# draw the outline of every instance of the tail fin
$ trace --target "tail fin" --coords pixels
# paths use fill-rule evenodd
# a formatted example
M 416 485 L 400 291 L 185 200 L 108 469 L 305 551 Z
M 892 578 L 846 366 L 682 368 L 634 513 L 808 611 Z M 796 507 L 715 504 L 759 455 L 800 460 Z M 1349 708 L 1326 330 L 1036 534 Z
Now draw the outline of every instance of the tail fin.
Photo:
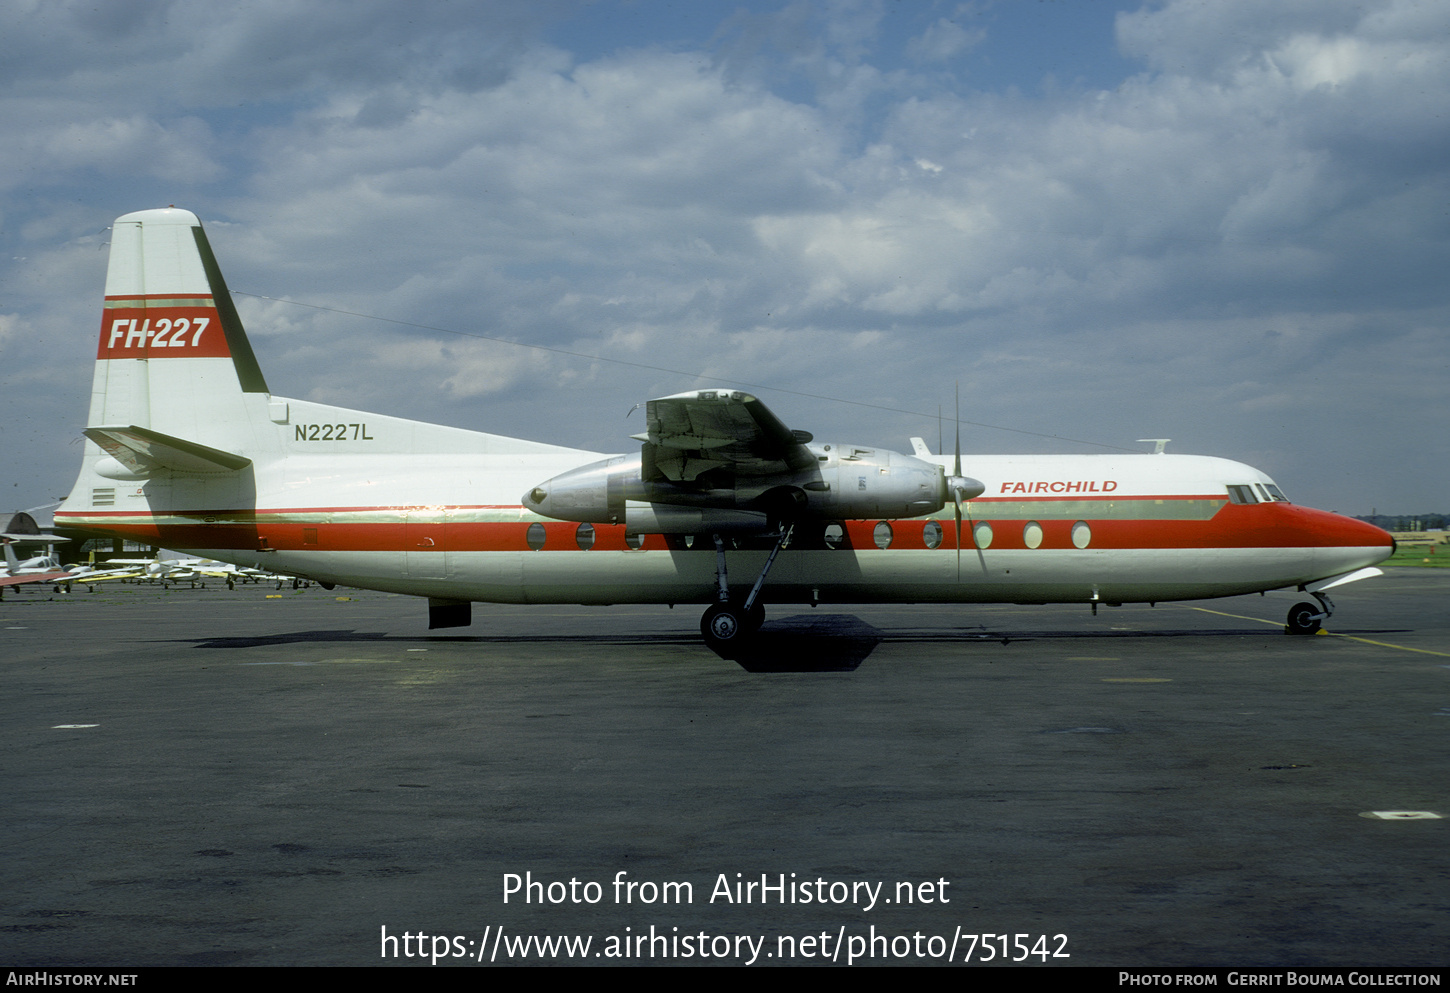
M 294 453 L 352 455 L 564 452 L 568 449 L 309 402 L 272 398 L 199 220 L 193 213 L 172 207 L 129 213 L 115 220 L 81 475 L 56 520 L 73 527 L 108 527 L 129 515 L 190 508 L 237 508 L 256 502 L 257 466 Z
M 267 387 L 198 218 L 189 211 L 169 208 L 128 213 L 114 223 L 89 423 L 90 427 L 143 427 L 183 437 L 195 437 L 195 418 L 189 413 L 199 404 L 212 407 L 242 393 L 268 393 Z

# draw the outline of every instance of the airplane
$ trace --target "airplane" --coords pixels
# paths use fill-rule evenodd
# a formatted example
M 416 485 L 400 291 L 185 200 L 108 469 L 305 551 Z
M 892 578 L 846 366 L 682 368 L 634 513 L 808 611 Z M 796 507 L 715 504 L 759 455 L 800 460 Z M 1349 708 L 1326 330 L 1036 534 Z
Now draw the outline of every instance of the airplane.
M 1373 575 L 1395 547 L 1390 534 L 1357 520 L 1292 504 L 1268 475 L 1238 461 L 1170 454 L 971 456 L 968 477 L 960 454 L 934 456 L 919 438 L 910 454 L 815 438 L 788 427 L 756 397 L 735 389 L 694 390 L 648 401 L 637 450 L 610 455 L 272 395 L 250 344 L 199 219 L 190 211 L 170 207 L 126 214 L 114 224 L 93 388 L 80 478 L 55 517 L 59 528 L 136 540 L 268 572 L 428 598 L 429 628 L 468 626 L 473 602 L 701 604 L 704 642 L 724 658 L 747 648 L 764 619 L 764 604 L 937 603 L 1152 603 L 1297 589 L 1310 596 L 1290 609 L 1286 631 L 1311 635 L 1334 610 L 1326 591 Z
M 154 558 L 111 558 L 97 565 L 71 565 L 61 584 L 68 593 L 76 582 L 85 585 L 92 594 L 98 584 L 115 581 L 160 584 L 166 589 L 173 583 L 188 582 L 192 588 L 205 587 L 205 579 L 220 579 L 232 590 L 237 584 L 275 582 L 279 590 L 287 582 L 299 589 L 304 583 L 292 575 L 276 574 L 202 558 L 163 558 L 159 550 Z
M 54 544 L 61 542 L 68 542 L 69 538 L 42 532 L 31 515 L 23 511 L 12 515 L 4 533 L 0 533 L 0 545 L 3 545 L 5 564 L 0 575 L 0 591 L 3 587 L 63 580 L 72 574 L 63 568 L 54 554 Z M 20 560 L 14 546 L 25 543 L 45 544 L 45 554 Z
M 66 586 L 68 593 L 73 582 L 81 582 L 93 592 L 97 584 L 114 581 L 163 582 L 173 579 L 195 580 L 196 574 L 187 567 L 190 562 L 199 560 L 163 559 L 159 550 L 154 557 L 140 558 L 110 558 L 97 565 L 74 566 Z

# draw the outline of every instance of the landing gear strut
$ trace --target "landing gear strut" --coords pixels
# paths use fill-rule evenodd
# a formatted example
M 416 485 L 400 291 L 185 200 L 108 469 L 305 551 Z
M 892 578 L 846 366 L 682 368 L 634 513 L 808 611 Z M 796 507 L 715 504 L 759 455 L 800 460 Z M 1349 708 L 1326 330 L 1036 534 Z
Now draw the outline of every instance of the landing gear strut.
M 1315 635 L 1321 628 L 1322 622 L 1332 615 L 1334 608 L 1332 602 L 1326 594 L 1316 592 L 1312 594 L 1319 603 L 1300 602 L 1294 605 L 1289 611 L 1286 622 L 1285 633 L 1293 635 Z
M 743 600 L 729 591 L 723 539 L 717 534 L 713 536 L 717 554 L 717 602 L 708 607 L 701 619 L 701 633 L 708 647 L 723 656 L 729 651 L 737 648 L 759 629 L 764 620 L 764 605 L 758 601 L 758 596 L 766 578 L 780 550 L 788 544 L 794 528 L 794 524 L 787 524 L 782 529 L 772 550 L 748 595 Z

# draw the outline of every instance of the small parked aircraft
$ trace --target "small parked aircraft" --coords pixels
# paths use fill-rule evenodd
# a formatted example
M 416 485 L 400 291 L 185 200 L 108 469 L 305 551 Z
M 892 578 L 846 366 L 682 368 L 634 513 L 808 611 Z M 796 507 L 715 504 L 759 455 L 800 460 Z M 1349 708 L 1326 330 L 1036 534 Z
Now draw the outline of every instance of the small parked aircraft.
M 1390 535 L 1361 521 L 1292 504 L 1267 475 L 1239 462 L 1186 455 L 971 456 L 969 477 L 960 454 L 934 457 L 917 438 L 910 454 L 815 438 L 786 425 L 756 397 L 734 390 L 697 390 L 649 401 L 637 452 L 609 455 L 278 397 L 270 393 L 200 223 L 191 212 L 170 208 L 127 214 L 115 222 L 82 470 L 56 525 L 146 542 L 266 571 L 429 598 L 430 628 L 470 624 L 470 603 L 703 603 L 702 634 L 721 655 L 734 651 L 762 624 L 764 603 L 980 602 L 1112 604 L 1220 597 L 1291 588 L 1312 596 L 1289 611 L 1287 630 L 1312 634 L 1333 609 L 1327 590 L 1373 575 L 1394 549 Z
M 71 540 L 51 533 L 43 533 L 28 512 L 18 512 L 12 516 L 4 533 L 0 533 L 0 543 L 4 548 L 5 565 L 0 572 L 0 587 L 46 582 L 53 582 L 65 579 L 70 573 L 62 568 L 54 552 L 54 544 Z M 14 547 L 21 544 L 40 544 L 47 547 L 43 555 L 19 559 Z

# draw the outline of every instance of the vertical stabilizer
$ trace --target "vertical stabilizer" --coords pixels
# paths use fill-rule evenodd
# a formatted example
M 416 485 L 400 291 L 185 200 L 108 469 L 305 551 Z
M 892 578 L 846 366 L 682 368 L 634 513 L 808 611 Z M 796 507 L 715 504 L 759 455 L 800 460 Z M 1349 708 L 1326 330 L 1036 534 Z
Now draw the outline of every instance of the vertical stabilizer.
M 267 387 L 202 228 L 195 214 L 174 207 L 129 213 L 114 222 L 89 426 L 136 426 L 186 438 L 211 434 L 206 423 L 236 412 L 227 410 L 244 393 L 267 393 Z

